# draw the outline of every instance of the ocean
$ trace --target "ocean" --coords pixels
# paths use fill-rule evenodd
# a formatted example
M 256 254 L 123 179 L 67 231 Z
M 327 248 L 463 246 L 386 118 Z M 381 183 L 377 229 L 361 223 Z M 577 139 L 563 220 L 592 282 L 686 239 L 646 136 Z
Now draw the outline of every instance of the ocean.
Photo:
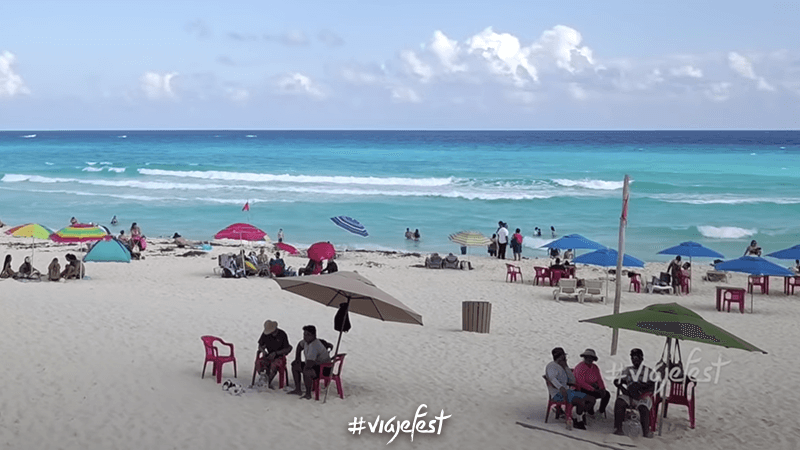
M 171 237 L 175 231 L 190 239 L 210 240 L 217 231 L 234 222 L 252 222 L 275 239 L 279 227 L 284 230 L 286 242 L 303 247 L 317 241 L 329 241 L 342 248 L 423 252 L 460 252 L 447 236 L 461 230 L 478 230 L 491 237 L 501 219 L 525 236 L 523 256 L 544 256 L 538 247 L 550 241 L 550 226 L 560 235 L 576 233 L 616 248 L 624 174 L 632 178 L 625 252 L 649 262 L 670 259 L 657 251 L 687 240 L 697 241 L 735 259 L 754 238 L 767 253 L 800 243 L 800 131 L 306 131 L 214 131 L 0 131 L 0 218 L 10 226 L 34 221 L 55 229 L 68 225 L 71 217 L 108 226 L 116 233 L 137 222 L 148 237 Z M 340 215 L 354 217 L 369 230 L 365 239 L 337 227 L 329 218 Z M 404 239 L 405 228 L 421 231 L 419 243 Z M 542 228 L 542 237 L 533 237 L 534 227 Z M 470 253 L 486 254 L 483 248 L 470 249 Z M 116 214 L 119 225 L 108 224 Z M 241 211 L 247 201 L 251 211 Z

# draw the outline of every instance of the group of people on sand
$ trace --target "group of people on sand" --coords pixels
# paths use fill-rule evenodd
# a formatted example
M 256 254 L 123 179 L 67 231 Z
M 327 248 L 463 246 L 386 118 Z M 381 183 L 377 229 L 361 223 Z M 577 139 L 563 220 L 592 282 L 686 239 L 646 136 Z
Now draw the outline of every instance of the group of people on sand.
M 553 361 L 547 364 L 545 376 L 551 400 L 558 402 L 567 402 L 573 406 L 571 428 L 586 430 L 587 418 L 593 419 L 597 416 L 606 416 L 606 408 L 610 401 L 611 395 L 606 388 L 601 372 L 596 363 L 599 359 L 594 349 L 587 349 L 580 355 L 583 360 L 572 369 L 567 365 L 567 354 L 562 347 L 554 347 L 551 352 Z M 644 437 L 653 438 L 650 428 L 650 411 L 653 407 L 653 396 L 655 389 L 655 378 L 652 370 L 643 365 L 644 355 L 641 349 L 635 348 L 630 351 L 631 365 L 623 370 L 620 377 L 615 379 L 613 383 L 619 390 L 614 406 L 614 435 L 624 435 L 622 427 L 626 416 L 626 411 L 629 407 L 637 411 Z M 563 411 L 557 410 L 555 417 L 559 418 Z M 599 407 L 594 409 L 599 399 Z
M 519 228 L 516 228 L 515 233 L 509 237 L 508 223 L 499 220 L 497 231 L 492 235 L 490 244 L 488 246 L 488 254 L 491 256 L 495 256 L 499 259 L 506 259 L 506 250 L 509 243 L 510 243 L 514 260 L 521 260 L 522 245 L 523 237 Z
M 322 375 L 329 375 L 331 368 L 327 366 L 322 373 L 320 364 L 331 363 L 331 357 L 330 352 L 334 346 L 328 342 L 317 337 L 316 326 L 306 324 L 303 328 L 303 339 L 299 341 L 295 348 L 295 357 L 291 364 L 291 370 L 295 388 L 287 394 L 299 395 L 304 399 L 311 399 L 313 381 Z M 272 385 L 274 378 L 282 364 L 286 364 L 284 358 L 291 353 L 293 348 L 285 331 L 279 328 L 277 321 L 267 320 L 264 324 L 264 329 L 258 340 L 258 345 L 256 369 L 260 376 L 259 383 L 266 385 L 270 389 L 274 389 Z
M 412 232 L 409 228 L 407 228 L 405 233 L 405 237 L 408 241 L 409 240 L 419 241 L 420 237 L 420 234 L 419 229 L 414 229 L 416 230 Z
M 85 272 L 85 267 L 82 261 L 73 254 L 68 253 L 65 258 L 67 262 L 62 272 L 59 261 L 57 257 L 53 259 L 48 267 L 47 278 L 50 281 L 59 281 L 62 279 L 83 279 Z M 0 278 L 24 279 L 41 280 L 43 276 L 41 272 L 32 266 L 31 257 L 27 256 L 16 272 L 12 267 L 12 257 L 9 253 L 5 258 L 3 265 L 2 271 L 0 271 Z
M 142 251 L 146 250 L 147 244 L 146 238 L 143 234 L 140 228 L 136 222 L 133 222 L 130 228 L 129 235 L 125 235 L 125 230 L 121 230 L 117 238 L 121 242 L 128 247 L 131 252 L 132 258 L 137 259 L 142 259 L 141 254 Z

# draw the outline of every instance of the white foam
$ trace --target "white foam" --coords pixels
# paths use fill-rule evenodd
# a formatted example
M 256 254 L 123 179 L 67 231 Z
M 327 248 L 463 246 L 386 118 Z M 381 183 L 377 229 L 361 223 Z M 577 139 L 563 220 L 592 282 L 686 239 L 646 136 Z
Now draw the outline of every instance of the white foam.
M 609 181 L 590 179 L 575 180 L 565 179 L 552 179 L 553 182 L 559 185 L 567 187 L 578 187 L 586 189 L 601 190 L 615 190 L 623 188 L 624 182 L 622 181 Z
M 771 203 L 776 204 L 800 204 L 800 197 L 777 197 L 773 198 L 767 197 L 749 197 L 731 194 L 656 194 L 648 197 L 653 199 L 669 203 L 679 203 L 699 205 L 712 204 L 729 204 L 731 205 L 742 204 Z
M 249 173 L 217 171 L 178 171 L 154 169 L 138 169 L 139 173 L 143 175 L 167 176 L 216 180 L 260 182 L 316 183 L 345 184 L 352 185 L 357 184 L 394 186 L 399 185 L 422 186 L 443 186 L 455 182 L 454 177 L 444 178 L 410 178 L 388 177 L 384 178 L 376 177 L 324 176 L 277 174 Z
M 108 167 L 108 171 L 112 172 L 121 173 L 125 172 L 126 168 L 122 168 Z
M 92 167 L 90 166 L 91 167 L 86 167 L 82 169 L 82 171 L 93 172 L 99 172 L 103 170 L 103 168 Z
M 698 231 L 705 237 L 723 239 L 736 239 L 751 236 L 757 233 L 758 229 L 747 229 L 735 227 L 726 227 L 704 226 L 697 226 Z

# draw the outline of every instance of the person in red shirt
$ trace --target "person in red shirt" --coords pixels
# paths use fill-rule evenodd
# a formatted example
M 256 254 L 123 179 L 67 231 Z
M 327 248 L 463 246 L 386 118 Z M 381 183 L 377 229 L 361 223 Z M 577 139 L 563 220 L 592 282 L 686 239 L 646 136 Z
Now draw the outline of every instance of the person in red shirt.
M 573 371 L 576 381 L 576 388 L 590 396 L 593 399 L 587 403 L 588 415 L 594 416 L 595 399 L 601 399 L 600 406 L 598 411 L 605 416 L 605 411 L 610 399 L 610 394 L 606 389 L 599 367 L 594 363 L 599 359 L 593 349 L 587 349 L 580 355 L 584 360 L 576 365 Z

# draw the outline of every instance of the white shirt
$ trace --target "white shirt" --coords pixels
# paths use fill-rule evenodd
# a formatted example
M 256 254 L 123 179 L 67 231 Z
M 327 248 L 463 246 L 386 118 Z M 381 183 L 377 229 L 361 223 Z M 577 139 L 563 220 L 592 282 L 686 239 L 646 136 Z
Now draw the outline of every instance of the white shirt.
M 555 361 L 551 361 L 546 367 L 546 375 L 551 384 L 548 384 L 549 393 L 551 398 L 560 391 L 560 388 L 570 389 L 568 384 L 575 384 L 575 379 L 571 369 L 565 369 Z
M 304 340 L 299 343 L 302 349 L 303 347 L 304 356 L 306 361 L 315 361 L 319 363 L 325 363 L 331 361 L 327 348 L 322 343 L 319 339 L 316 339 L 310 343 L 308 343 Z
M 508 242 L 508 235 L 509 233 L 506 227 L 501 227 L 498 232 L 498 243 L 503 244 L 507 244 Z

